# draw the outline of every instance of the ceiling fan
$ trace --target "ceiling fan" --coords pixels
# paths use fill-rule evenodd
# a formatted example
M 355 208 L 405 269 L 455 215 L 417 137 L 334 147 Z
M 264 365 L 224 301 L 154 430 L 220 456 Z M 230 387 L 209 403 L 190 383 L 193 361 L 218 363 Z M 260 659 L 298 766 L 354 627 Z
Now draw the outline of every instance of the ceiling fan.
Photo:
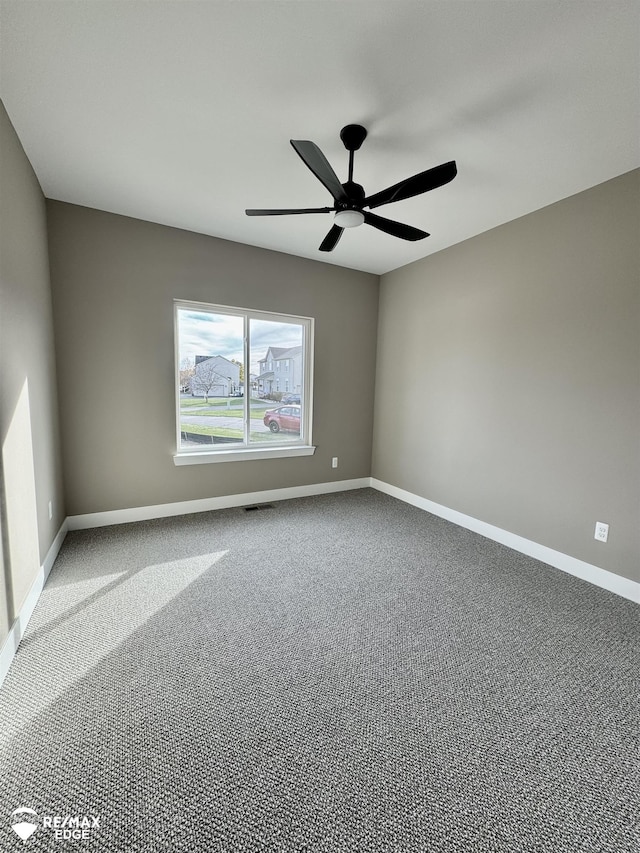
M 340 239 L 345 228 L 355 227 L 365 223 L 393 236 L 410 241 L 416 241 L 429 237 L 428 233 L 414 227 L 370 213 L 372 208 L 410 198 L 441 186 L 451 181 L 458 174 L 455 161 L 447 162 L 406 179 L 371 196 L 366 196 L 364 188 L 353 181 L 353 168 L 354 152 L 359 150 L 367 135 L 367 130 L 360 125 L 350 124 L 340 130 L 340 137 L 349 154 L 348 181 L 341 183 L 325 156 L 316 144 L 307 140 L 290 140 L 291 145 L 303 161 L 331 194 L 334 200 L 333 207 L 294 209 L 246 209 L 247 216 L 266 216 L 295 214 L 334 213 L 334 223 L 318 249 L 325 252 L 332 251 Z

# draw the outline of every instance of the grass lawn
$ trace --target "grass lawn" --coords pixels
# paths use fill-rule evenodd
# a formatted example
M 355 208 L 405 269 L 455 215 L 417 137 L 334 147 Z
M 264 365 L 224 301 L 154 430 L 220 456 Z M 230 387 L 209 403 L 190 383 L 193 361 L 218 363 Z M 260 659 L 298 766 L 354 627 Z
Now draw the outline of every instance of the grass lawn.
M 219 427 L 205 427 L 198 425 L 181 423 L 181 431 L 203 435 L 211 435 L 225 437 L 236 438 L 241 441 L 244 439 L 244 433 L 242 429 L 235 429 Z
M 203 435 L 208 435 L 233 438 L 243 441 L 243 430 L 239 429 L 217 427 L 210 427 L 188 424 L 181 424 L 181 431 Z M 293 441 L 299 438 L 297 434 L 289 433 L 273 433 L 269 431 L 261 432 L 251 431 L 250 436 L 250 441 L 264 443 L 264 442 L 277 441 L 282 442 L 282 440 L 290 437 Z
M 205 405 L 204 401 L 196 398 L 181 398 L 180 403 L 180 408 L 184 409 L 195 406 L 200 406 Z
M 180 402 L 180 408 L 182 412 L 187 412 L 192 408 L 202 409 L 196 414 L 206 416 L 213 415 L 228 414 L 233 416 L 244 411 L 242 398 L 227 398 L 215 400 L 211 400 L 207 404 L 203 398 L 183 398 Z M 282 404 L 255 398 L 251 398 L 249 407 L 253 410 L 263 410 L 269 408 L 274 408 Z
M 216 410 L 213 411 L 209 410 L 204 410 L 193 412 L 193 415 L 199 417 L 208 417 L 217 418 L 221 417 L 242 418 L 244 414 L 242 409 L 232 409 Z M 187 414 L 190 412 L 183 412 L 183 414 Z

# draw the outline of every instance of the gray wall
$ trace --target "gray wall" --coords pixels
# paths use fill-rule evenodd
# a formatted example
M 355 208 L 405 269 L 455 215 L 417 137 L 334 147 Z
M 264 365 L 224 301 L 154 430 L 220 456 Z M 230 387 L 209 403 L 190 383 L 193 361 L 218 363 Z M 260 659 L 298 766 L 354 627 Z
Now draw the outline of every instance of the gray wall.
M 637 170 L 381 277 L 373 463 L 373 477 L 631 579 L 640 579 L 640 174 Z M 611 524 L 608 544 L 593 539 L 596 520 Z
M 51 300 L 49 284 L 45 203 L 40 187 L 3 106 L 0 101 L 0 432 L 2 440 L 2 455 L 0 465 L 0 517 L 3 582 L 0 586 L 0 646 L 6 637 L 9 629 L 29 590 L 65 516 L 59 443 Z M 49 500 L 53 508 L 53 518 L 49 520 L 48 509 Z
M 65 515 L 132 507 L 373 475 L 399 487 L 635 580 L 640 562 L 640 337 L 638 172 L 628 174 L 382 277 L 378 317 L 378 279 L 374 276 L 58 202 L 44 202 L 36 178 L 3 109 L 0 113 L 1 187 L 1 254 L 0 421 L 3 443 L 2 537 L 6 582 L 0 590 L 0 643 L 20 606 Z M 173 298 L 295 313 L 316 317 L 314 457 L 174 467 Z M 47 250 L 48 223 L 66 492 L 62 487 Z M 596 519 L 612 525 L 608 545 L 592 539 Z M 375 432 L 372 446 L 374 376 L 376 380 Z M 337 471 L 329 466 L 334 455 L 341 457 Z M 378 322 L 377 378 L 374 368 Z
M 60 202 L 48 202 L 49 245 L 54 307 L 67 510 L 72 515 L 370 476 L 379 277 Z M 315 455 L 310 457 L 174 467 L 172 456 L 175 449 L 173 304 L 175 298 L 315 317 L 314 433 Z M 332 456 L 339 456 L 339 469 L 331 469 Z

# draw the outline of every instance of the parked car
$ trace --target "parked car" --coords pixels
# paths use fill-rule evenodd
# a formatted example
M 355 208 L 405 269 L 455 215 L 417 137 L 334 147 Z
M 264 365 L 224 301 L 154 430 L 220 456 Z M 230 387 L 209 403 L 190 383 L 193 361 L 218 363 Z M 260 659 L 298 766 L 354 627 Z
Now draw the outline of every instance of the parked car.
M 281 403 L 286 404 L 296 404 L 301 405 L 301 398 L 299 394 L 294 394 L 288 393 L 283 395 Z
M 301 410 L 300 406 L 294 405 L 292 406 L 281 406 L 275 409 L 267 410 L 264 415 L 263 422 L 272 432 L 276 433 L 282 430 L 300 433 L 301 414 Z

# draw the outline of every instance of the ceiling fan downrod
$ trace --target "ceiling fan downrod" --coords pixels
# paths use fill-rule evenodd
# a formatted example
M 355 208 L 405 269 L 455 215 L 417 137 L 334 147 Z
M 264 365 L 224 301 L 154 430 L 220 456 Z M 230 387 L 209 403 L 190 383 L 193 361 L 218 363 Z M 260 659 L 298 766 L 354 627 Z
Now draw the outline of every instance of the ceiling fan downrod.
M 345 147 L 349 153 L 348 183 L 352 183 L 353 179 L 353 172 L 354 152 L 360 149 L 367 135 L 367 131 L 363 126 L 355 124 L 351 124 L 342 128 L 340 132 L 340 137 Z

